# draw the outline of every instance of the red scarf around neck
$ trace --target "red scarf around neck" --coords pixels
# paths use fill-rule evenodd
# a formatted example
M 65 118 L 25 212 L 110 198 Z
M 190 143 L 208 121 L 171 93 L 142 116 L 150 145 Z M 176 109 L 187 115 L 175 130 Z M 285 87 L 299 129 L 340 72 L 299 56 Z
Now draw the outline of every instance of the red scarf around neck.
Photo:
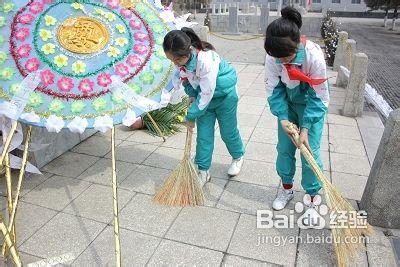
M 285 67 L 287 71 L 290 80 L 297 80 L 301 82 L 305 82 L 312 86 L 320 85 L 321 84 L 325 82 L 328 78 L 312 78 L 305 74 L 300 70 L 296 68 L 293 64 L 283 64 Z M 301 36 L 301 42 L 305 48 L 306 42 L 307 40 L 305 36 L 303 36 L 305 35 Z

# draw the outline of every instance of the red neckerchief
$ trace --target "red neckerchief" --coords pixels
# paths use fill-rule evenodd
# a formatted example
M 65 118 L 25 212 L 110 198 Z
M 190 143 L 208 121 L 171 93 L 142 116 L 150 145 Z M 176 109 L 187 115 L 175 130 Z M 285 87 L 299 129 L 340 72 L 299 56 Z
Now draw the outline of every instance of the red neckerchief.
M 183 82 L 188 81 L 188 78 L 186 77 L 180 77 L 180 80 Z M 179 71 L 182 71 L 186 73 L 186 69 L 185 66 L 181 66 L 179 69 L 181 70 Z M 200 51 L 201 50 L 196 48 L 196 54 L 198 55 Z
M 290 80 L 297 80 L 303 82 L 305 82 L 312 86 L 313 86 L 319 85 L 323 83 L 328 79 L 326 78 L 311 78 L 300 70 L 296 68 L 291 64 L 284 64 L 284 65 L 286 69 Z M 301 36 L 301 42 L 304 46 L 305 48 L 307 39 L 306 39 L 305 35 Z

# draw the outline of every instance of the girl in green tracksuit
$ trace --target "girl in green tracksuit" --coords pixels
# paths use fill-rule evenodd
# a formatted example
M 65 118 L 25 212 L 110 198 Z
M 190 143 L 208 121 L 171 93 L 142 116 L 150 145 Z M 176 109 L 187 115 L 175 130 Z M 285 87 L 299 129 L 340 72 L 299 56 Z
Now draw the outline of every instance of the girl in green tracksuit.
M 278 118 L 278 136 L 276 170 L 282 181 L 283 189 L 273 203 L 273 209 L 282 210 L 293 197 L 293 179 L 296 169 L 295 158 L 296 146 L 289 137 L 292 133 L 287 127 L 289 122 L 295 123 L 300 130 L 300 142 L 310 150 L 321 168 L 322 164 L 320 156 L 320 146 L 324 123 L 324 119 L 328 108 L 329 98 L 328 82 L 326 80 L 326 65 L 323 52 L 318 45 L 300 36 L 300 29 L 302 25 L 302 19 L 300 13 L 293 8 L 287 7 L 281 11 L 282 17 L 276 20 L 269 25 L 266 32 L 265 49 L 267 53 L 265 65 L 266 88 L 269 95 L 268 101 L 272 114 Z M 312 201 L 322 187 L 305 159 L 301 156 L 302 166 L 302 177 L 301 184 L 307 194 L 311 196 Z
M 234 176 L 239 174 L 243 163 L 244 147 L 237 125 L 237 113 L 238 97 L 236 88 L 237 80 L 237 75 L 235 69 L 215 52 L 211 44 L 201 41 L 191 28 L 183 28 L 180 30 L 174 30 L 170 32 L 164 37 L 163 48 L 166 55 L 177 67 L 173 82 L 176 90 L 183 84 L 185 92 L 189 96 L 191 104 L 186 117 L 186 123 L 189 130 L 192 132 L 196 122 L 197 126 L 197 140 L 195 161 L 199 170 L 199 176 L 203 184 L 210 179 L 209 169 L 211 165 L 214 143 L 215 122 L 218 120 L 221 136 L 232 158 L 232 163 L 228 171 L 229 175 Z

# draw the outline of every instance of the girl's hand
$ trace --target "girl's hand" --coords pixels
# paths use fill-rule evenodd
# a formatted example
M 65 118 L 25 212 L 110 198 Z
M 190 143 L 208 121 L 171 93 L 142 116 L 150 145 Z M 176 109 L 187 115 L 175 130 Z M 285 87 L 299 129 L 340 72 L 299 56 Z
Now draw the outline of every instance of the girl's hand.
M 301 145 L 304 144 L 307 149 L 308 149 L 311 154 L 312 154 L 312 150 L 309 144 L 308 137 L 308 129 L 306 128 L 302 128 L 300 132 L 299 140 L 298 147 L 299 149 Z
M 280 122 L 283 129 L 290 138 L 291 138 L 293 134 L 296 134 L 296 130 L 294 129 L 290 129 L 288 126 L 291 124 L 290 121 L 286 120 L 281 120 Z
M 195 122 L 191 121 L 186 121 L 186 125 L 188 130 L 189 131 L 193 133 L 193 129 L 195 128 Z

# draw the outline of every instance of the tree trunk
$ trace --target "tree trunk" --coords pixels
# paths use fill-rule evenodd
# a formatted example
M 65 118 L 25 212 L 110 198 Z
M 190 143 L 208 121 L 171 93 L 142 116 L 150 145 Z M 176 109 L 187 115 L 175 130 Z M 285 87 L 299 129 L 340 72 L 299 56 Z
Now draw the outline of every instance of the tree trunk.
M 386 29 L 387 25 L 388 13 L 388 7 L 386 7 L 384 21 L 384 26 Z
M 398 15 L 397 10 L 397 6 L 394 11 L 392 23 L 392 28 L 390 29 L 395 30 L 395 23 Z

